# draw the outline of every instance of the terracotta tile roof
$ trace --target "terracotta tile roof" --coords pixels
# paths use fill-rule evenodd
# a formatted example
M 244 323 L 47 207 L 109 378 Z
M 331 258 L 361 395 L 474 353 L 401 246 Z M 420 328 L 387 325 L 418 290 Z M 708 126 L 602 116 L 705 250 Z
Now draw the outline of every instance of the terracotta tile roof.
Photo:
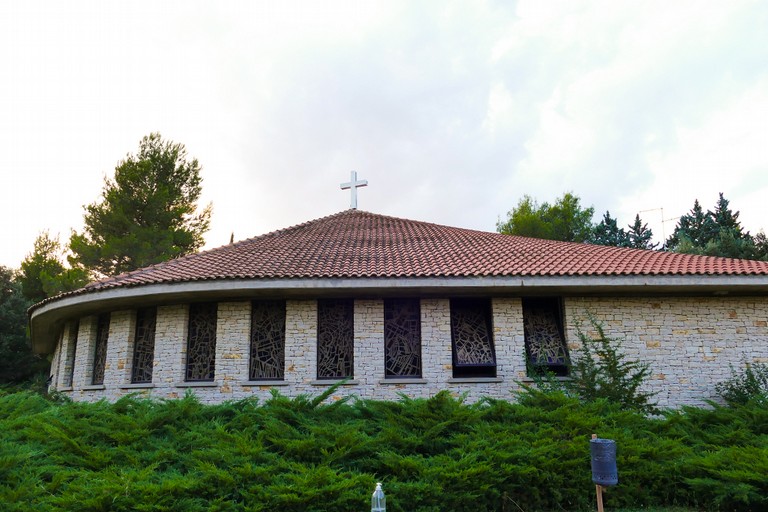
M 724 275 L 768 275 L 768 262 L 720 258 L 562 242 L 505 235 L 433 224 L 391 217 L 355 210 L 343 212 L 211 250 L 191 255 L 92 283 L 74 294 L 117 287 L 205 280 L 242 279 L 351 278 L 385 277 L 398 278 L 423 277 L 539 276 Z

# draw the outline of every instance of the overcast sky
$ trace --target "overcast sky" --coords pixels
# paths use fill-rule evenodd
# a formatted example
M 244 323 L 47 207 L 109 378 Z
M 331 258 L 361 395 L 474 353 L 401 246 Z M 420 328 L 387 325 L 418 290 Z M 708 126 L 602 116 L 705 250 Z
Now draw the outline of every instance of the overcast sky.
M 358 192 L 360 210 L 487 231 L 525 194 L 550 202 L 570 190 L 596 209 L 595 221 L 607 209 L 626 226 L 639 210 L 661 241 L 663 219 L 686 214 L 697 197 L 705 209 L 713 208 L 719 192 L 723 191 L 749 231 L 768 230 L 768 1 L 612 1 L 426 2 L 401 1 L 299 2 L 99 2 L 3 2 L 0 8 L 0 174 L 2 187 L 0 265 L 17 268 L 43 229 L 68 241 L 71 230 L 82 230 L 83 206 L 99 199 L 104 177 L 153 130 L 181 144 L 203 165 L 203 203 L 213 202 L 212 228 L 206 237 L 208 248 L 228 243 L 231 231 L 240 240 L 348 209 L 349 193 L 338 189 L 353 169 L 370 184 Z M 674 228 L 674 220 L 663 225 L 667 237 Z

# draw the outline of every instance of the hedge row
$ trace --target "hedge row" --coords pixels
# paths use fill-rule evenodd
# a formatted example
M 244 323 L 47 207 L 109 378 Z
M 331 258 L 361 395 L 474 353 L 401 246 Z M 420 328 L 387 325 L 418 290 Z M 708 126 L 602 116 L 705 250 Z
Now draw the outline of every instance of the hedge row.
M 249 400 L 203 406 L 191 394 L 180 400 L 157 401 L 128 397 L 115 402 L 81 403 L 51 401 L 32 392 L 0 393 L 0 500 L 4 510 L 161 511 L 366 511 L 376 481 L 383 482 L 390 512 L 541 510 L 594 510 L 594 486 L 590 481 L 589 442 L 592 432 L 617 441 L 620 484 L 607 490 L 606 507 L 683 506 L 709 510 L 768 510 L 768 408 L 763 400 L 736 407 L 688 408 L 650 418 L 602 401 L 585 404 L 556 392 L 524 396 L 516 403 L 492 399 L 468 405 L 444 392 L 430 399 L 406 399 L 395 402 L 356 400 L 327 403 L 325 396 L 290 399 L 277 395 L 262 404 Z

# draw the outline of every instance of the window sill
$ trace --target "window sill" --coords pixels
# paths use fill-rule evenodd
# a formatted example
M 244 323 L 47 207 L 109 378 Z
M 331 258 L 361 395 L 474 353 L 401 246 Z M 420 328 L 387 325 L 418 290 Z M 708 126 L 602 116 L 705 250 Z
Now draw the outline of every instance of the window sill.
M 288 386 L 291 384 L 283 380 L 250 380 L 241 382 L 240 385 L 247 387 L 269 387 Z
M 429 382 L 425 379 L 419 378 L 391 378 L 389 379 L 383 379 L 378 381 L 379 384 L 384 385 L 393 385 L 416 384 L 426 384 Z
M 183 382 L 178 382 L 174 384 L 175 387 L 186 388 L 204 388 L 208 387 L 209 388 L 218 387 L 219 383 L 215 381 L 181 381 Z
M 526 383 L 534 383 L 540 380 L 546 381 L 548 379 L 544 377 L 536 378 L 527 376 L 518 380 L 521 382 Z M 571 380 L 571 377 L 565 376 L 555 376 L 553 380 L 562 382 Z
M 505 381 L 500 377 L 467 377 L 463 378 L 450 378 L 447 382 L 452 384 L 461 383 L 499 383 Z
M 341 384 L 345 386 L 359 385 L 359 380 L 330 379 L 328 380 L 316 380 L 310 381 L 309 385 L 316 386 L 330 386 L 338 384 Z
M 95 384 L 93 385 L 89 385 L 83 386 L 82 390 L 87 391 L 104 390 L 106 389 L 105 385 L 101 384 Z
M 73 391 L 74 388 L 71 386 L 67 386 L 59 388 L 58 388 L 54 391 L 63 392 L 69 392 Z
M 153 383 L 133 383 L 129 384 L 124 384 L 120 386 L 120 389 L 146 389 L 153 388 L 155 387 Z

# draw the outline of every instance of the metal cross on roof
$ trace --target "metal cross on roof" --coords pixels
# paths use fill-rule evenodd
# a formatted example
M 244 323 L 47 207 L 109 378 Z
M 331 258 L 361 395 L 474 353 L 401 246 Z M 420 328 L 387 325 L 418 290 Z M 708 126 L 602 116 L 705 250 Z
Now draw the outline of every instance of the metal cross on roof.
M 357 209 L 357 188 L 367 186 L 368 184 L 367 180 L 357 180 L 357 171 L 351 171 L 351 175 L 350 182 L 340 184 L 342 190 L 351 189 L 351 202 L 350 207 L 353 209 Z

